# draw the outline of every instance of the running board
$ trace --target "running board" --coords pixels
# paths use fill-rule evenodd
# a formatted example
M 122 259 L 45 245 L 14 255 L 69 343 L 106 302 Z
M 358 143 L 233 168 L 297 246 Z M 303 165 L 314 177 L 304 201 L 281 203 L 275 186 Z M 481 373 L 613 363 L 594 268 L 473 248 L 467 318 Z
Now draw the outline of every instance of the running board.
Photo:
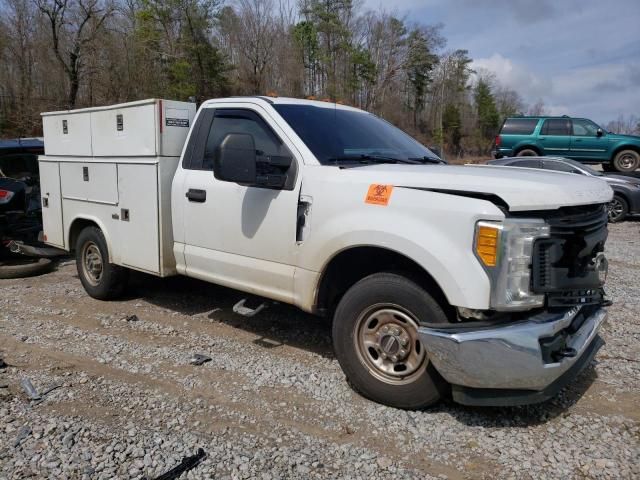
M 247 317 L 252 317 L 261 312 L 267 306 L 266 303 L 261 303 L 257 308 L 253 309 L 249 307 L 245 306 L 246 299 L 242 299 L 237 303 L 233 307 L 233 312 L 240 315 Z

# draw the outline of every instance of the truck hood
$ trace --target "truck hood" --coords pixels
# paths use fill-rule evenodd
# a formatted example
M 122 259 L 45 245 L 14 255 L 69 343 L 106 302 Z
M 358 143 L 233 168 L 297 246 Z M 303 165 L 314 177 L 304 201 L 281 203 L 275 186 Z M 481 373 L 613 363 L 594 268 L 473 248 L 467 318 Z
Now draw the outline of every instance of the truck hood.
M 608 133 L 607 136 L 610 140 L 620 140 L 633 141 L 637 143 L 640 143 L 640 136 L 623 134 L 612 133 Z
M 614 194 L 606 182 L 597 178 L 566 173 L 550 172 L 533 169 L 478 165 L 470 166 L 383 164 L 352 168 L 341 171 L 350 175 L 357 175 L 359 181 L 364 180 L 370 183 L 389 184 L 397 188 L 411 188 L 429 190 L 447 194 L 477 197 L 495 201 L 497 199 L 511 211 L 550 210 L 562 207 L 609 202 Z

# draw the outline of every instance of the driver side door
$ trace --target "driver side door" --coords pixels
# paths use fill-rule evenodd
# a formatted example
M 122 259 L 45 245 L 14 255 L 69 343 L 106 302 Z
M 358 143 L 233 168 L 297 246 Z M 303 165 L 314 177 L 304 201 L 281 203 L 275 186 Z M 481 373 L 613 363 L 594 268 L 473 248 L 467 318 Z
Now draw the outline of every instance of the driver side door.
M 300 186 L 295 149 L 274 123 L 269 122 L 268 114 L 255 105 L 241 108 L 216 108 L 203 113 L 203 122 L 198 131 L 190 164 L 183 182 L 185 257 L 186 275 L 284 301 L 291 301 L 293 297 L 293 282 L 297 251 L 296 236 L 297 206 Z M 214 177 L 213 166 L 223 140 L 231 133 L 252 135 L 257 155 L 292 156 L 292 162 L 287 173 L 287 181 L 284 187 L 278 189 L 249 186 L 221 180 Z
M 589 120 L 583 119 L 572 119 L 571 157 L 576 158 L 598 160 L 605 160 L 609 158 L 608 149 L 608 140 L 603 132 L 598 136 L 598 126 Z

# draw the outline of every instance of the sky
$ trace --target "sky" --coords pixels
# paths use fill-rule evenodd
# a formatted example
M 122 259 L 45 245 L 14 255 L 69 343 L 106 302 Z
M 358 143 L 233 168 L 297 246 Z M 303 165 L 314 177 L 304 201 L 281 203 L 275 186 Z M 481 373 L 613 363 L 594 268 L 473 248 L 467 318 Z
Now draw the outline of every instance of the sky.
M 549 114 L 587 117 L 599 123 L 617 119 L 619 115 L 640 115 L 640 0 L 374 0 L 364 0 L 364 9 L 383 9 L 397 14 L 409 21 L 430 24 L 443 23 L 442 33 L 447 40 L 446 50 L 467 49 L 474 60 L 473 68 L 491 70 L 499 82 L 519 92 L 527 104 L 533 104 L 542 99 Z

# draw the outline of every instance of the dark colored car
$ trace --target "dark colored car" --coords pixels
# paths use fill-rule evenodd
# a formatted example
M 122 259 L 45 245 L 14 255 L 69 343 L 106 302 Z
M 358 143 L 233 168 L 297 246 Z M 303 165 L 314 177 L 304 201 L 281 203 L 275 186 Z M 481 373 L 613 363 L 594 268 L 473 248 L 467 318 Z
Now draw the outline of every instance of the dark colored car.
M 632 172 L 640 167 L 640 136 L 616 134 L 605 130 L 589 119 L 564 117 L 510 117 L 505 120 L 495 141 L 494 158 L 518 156 L 558 156 L 573 159 L 583 163 L 601 163 L 605 171 Z
M 627 215 L 640 213 L 640 178 L 601 172 L 579 162 L 569 159 L 558 157 L 511 157 L 487 162 L 488 164 L 495 165 L 543 169 L 592 176 L 600 178 L 608 183 L 614 192 L 614 197 L 609 206 L 608 212 L 610 222 L 617 222 L 623 220 Z
M 16 240 L 27 243 L 38 243 L 38 235 L 42 228 L 39 180 L 38 155 L 44 153 L 44 145 L 41 139 L 21 139 L 19 140 L 0 140 L 0 256 L 8 256 L 8 249 L 5 248 L 9 241 Z

